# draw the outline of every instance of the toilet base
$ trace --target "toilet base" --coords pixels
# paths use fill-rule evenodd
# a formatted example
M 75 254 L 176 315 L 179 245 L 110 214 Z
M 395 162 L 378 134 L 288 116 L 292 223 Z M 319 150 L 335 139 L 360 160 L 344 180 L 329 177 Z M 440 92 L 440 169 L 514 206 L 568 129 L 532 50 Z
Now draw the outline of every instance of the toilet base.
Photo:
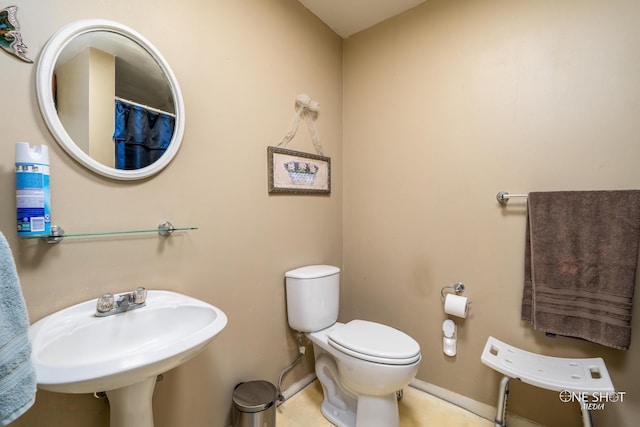
M 328 354 L 320 354 L 316 359 L 316 373 L 323 390 L 323 401 L 321 405 L 321 412 L 325 418 L 338 427 L 399 427 L 399 418 L 397 398 L 396 393 L 381 396 L 367 395 L 355 395 L 344 389 L 340 383 L 336 380 L 338 376 L 338 368 L 334 360 Z
M 343 410 L 330 403 L 326 398 L 322 403 L 321 408 L 321 412 L 324 417 L 333 424 L 338 427 L 356 427 L 356 414 L 353 412 L 347 410 Z
M 358 398 L 357 408 L 356 427 L 399 427 L 399 416 L 397 398 L 396 393 L 385 396 L 372 396 L 360 395 Z
M 336 363 L 329 355 L 324 354 L 319 349 L 315 367 L 317 377 L 322 387 L 323 393 L 323 401 L 321 405 L 321 412 L 325 418 L 338 427 L 355 427 L 356 423 L 356 419 L 357 397 L 344 389 L 336 379 L 338 376 L 338 369 Z
M 396 393 L 386 396 L 359 396 L 357 402 L 357 409 L 356 413 L 348 410 L 344 410 L 331 403 L 328 399 L 324 399 L 321 406 L 321 412 L 325 418 L 338 427 L 399 427 L 399 417 L 397 399 Z

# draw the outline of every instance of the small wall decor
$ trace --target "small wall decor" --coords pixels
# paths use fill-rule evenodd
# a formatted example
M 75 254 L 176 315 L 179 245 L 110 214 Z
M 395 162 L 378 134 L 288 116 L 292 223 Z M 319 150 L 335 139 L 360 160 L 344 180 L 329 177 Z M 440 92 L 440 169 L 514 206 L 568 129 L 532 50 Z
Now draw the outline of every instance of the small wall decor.
M 331 179 L 330 158 L 325 156 L 313 123 L 313 116 L 317 115 L 320 103 L 312 100 L 307 94 L 301 94 L 296 97 L 296 115 L 291 130 L 276 147 L 268 147 L 268 171 L 269 193 L 314 194 L 312 193 L 330 194 L 331 186 Z M 317 155 L 284 149 L 289 141 L 295 136 L 300 122 L 303 116 L 306 120 Z
M 269 185 L 269 193 L 287 193 L 310 194 L 314 193 L 329 194 L 331 189 L 330 170 L 330 158 L 322 156 L 289 150 L 276 147 L 268 147 Z
M 27 47 L 23 42 L 19 24 L 16 17 L 17 11 L 17 6 L 9 6 L 0 10 L 0 46 L 6 51 L 15 55 L 22 60 L 28 63 L 33 63 L 33 61 L 26 56 Z

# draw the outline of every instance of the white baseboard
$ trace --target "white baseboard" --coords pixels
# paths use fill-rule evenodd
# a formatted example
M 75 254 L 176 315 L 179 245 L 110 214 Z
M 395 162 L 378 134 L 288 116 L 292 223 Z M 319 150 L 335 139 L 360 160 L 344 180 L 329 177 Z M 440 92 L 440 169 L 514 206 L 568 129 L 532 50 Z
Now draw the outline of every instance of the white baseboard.
M 493 406 L 480 402 L 474 400 L 465 396 L 421 380 L 415 379 L 408 385 L 410 386 L 468 411 L 488 420 L 494 422 L 497 409 Z M 315 373 L 310 373 L 290 386 L 282 392 L 285 401 L 287 400 L 317 379 Z M 508 412 L 508 427 L 544 427 L 542 425 L 520 416 Z M 496 400 L 497 398 L 497 389 L 496 391 Z
M 493 406 L 477 401 L 462 395 L 427 382 L 421 380 L 415 379 L 410 383 L 410 386 L 424 392 L 443 400 L 468 411 L 488 420 L 494 422 L 497 409 Z M 509 427 L 543 427 L 542 425 L 514 414 L 508 413 L 507 417 Z M 496 400 L 498 398 L 496 389 Z
M 285 400 L 287 400 L 313 382 L 316 378 L 315 373 L 310 373 L 298 381 L 289 386 L 286 390 L 282 391 L 282 394 Z

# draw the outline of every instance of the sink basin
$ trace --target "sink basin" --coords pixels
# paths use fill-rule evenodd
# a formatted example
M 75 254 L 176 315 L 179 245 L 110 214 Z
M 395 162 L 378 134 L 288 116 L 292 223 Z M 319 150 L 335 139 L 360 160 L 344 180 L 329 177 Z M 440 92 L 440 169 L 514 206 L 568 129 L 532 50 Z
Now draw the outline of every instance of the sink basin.
M 63 309 L 44 318 L 33 324 L 29 330 L 32 347 L 32 356 L 39 388 L 50 391 L 68 393 L 89 393 L 106 391 L 112 405 L 112 427 L 114 420 L 112 394 L 115 400 L 119 400 L 113 390 L 125 390 L 126 401 L 130 401 L 140 383 L 146 383 L 150 411 L 150 396 L 157 376 L 183 363 L 198 354 L 227 325 L 227 317 L 220 309 L 197 299 L 170 291 L 151 291 L 147 292 L 146 306 L 141 308 L 105 317 L 95 317 L 96 300 L 91 300 Z M 140 421 L 135 425 L 145 425 Z

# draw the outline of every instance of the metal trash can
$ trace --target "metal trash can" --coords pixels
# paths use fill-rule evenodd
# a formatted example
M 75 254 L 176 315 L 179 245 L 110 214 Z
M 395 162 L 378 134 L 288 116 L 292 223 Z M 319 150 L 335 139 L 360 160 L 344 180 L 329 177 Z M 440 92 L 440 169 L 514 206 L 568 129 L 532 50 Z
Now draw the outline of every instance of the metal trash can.
M 234 388 L 233 397 L 233 404 L 232 415 L 233 427 L 276 427 L 276 387 L 269 382 L 260 380 L 240 383 Z

